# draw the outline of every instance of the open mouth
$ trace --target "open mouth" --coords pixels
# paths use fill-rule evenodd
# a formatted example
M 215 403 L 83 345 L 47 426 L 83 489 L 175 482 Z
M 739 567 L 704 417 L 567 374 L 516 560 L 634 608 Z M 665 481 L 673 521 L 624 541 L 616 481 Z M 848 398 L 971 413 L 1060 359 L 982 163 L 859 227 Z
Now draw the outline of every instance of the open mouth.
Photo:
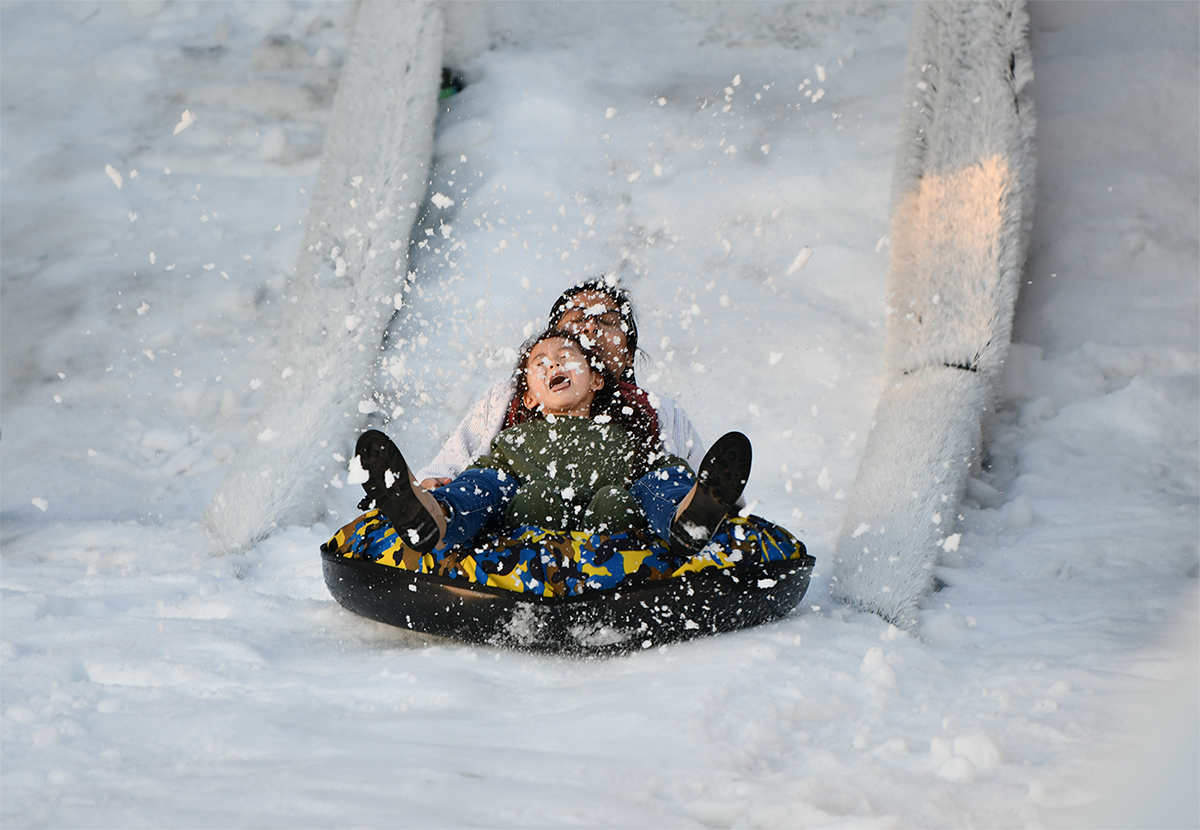
M 549 390 L 553 392 L 561 391 L 569 388 L 571 383 L 569 375 L 565 373 L 559 373 L 552 376 L 549 381 L 548 386 Z

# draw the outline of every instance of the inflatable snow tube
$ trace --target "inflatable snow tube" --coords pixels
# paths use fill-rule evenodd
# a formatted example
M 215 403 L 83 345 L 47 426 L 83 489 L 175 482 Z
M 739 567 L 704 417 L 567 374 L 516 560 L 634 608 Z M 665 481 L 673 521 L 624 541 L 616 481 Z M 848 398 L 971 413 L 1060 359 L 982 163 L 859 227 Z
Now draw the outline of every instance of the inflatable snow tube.
M 666 543 L 643 531 L 606 535 L 550 531 L 531 526 L 423 555 L 405 545 L 385 518 L 373 509 L 339 530 L 321 549 L 325 582 L 334 598 L 349 611 L 385 624 L 471 642 L 557 652 L 612 652 L 632 650 L 765 623 L 790 613 L 805 595 L 815 562 L 801 542 L 784 529 L 756 516 L 728 518 L 703 551 L 682 563 L 672 564 Z

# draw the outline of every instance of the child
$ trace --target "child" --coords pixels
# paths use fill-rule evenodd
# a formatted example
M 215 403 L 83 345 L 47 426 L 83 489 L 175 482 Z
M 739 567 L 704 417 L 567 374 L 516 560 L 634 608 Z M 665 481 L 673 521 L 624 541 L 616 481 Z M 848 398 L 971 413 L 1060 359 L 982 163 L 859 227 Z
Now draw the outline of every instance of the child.
M 700 488 L 684 460 L 666 454 L 643 407 L 631 406 L 602 362 L 588 354 L 573 335 L 550 329 L 525 345 L 516 369 L 517 399 L 525 410 L 519 423 L 499 433 L 491 442 L 491 455 L 482 457 L 449 484 L 427 492 L 415 484 L 399 451 L 384 434 L 371 430 L 359 439 L 355 457 L 368 475 L 362 507 L 375 504 L 410 546 L 424 552 L 467 542 L 488 525 L 501 521 L 506 526 L 534 525 L 545 528 L 617 533 L 648 525 L 658 536 L 671 539 L 673 553 L 684 558 L 701 549 L 739 496 L 749 472 L 749 442 L 737 432 L 726 436 L 711 449 L 702 466 Z

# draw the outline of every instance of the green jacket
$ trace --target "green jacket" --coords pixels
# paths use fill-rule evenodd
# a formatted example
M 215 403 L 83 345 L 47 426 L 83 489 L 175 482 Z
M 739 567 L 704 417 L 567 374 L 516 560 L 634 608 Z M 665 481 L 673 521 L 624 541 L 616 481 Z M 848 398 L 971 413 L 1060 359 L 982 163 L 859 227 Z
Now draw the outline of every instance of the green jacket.
M 521 485 L 508 508 L 506 519 L 510 527 L 528 524 L 549 528 L 615 532 L 645 526 L 645 520 L 635 500 L 627 493 L 639 449 L 622 427 L 614 423 L 600 423 L 587 417 L 560 417 L 553 420 L 530 421 L 503 430 L 491 442 L 491 457 L 478 458 L 473 467 L 495 469 L 515 478 Z M 687 464 L 680 458 L 663 454 L 650 465 L 651 470 Z

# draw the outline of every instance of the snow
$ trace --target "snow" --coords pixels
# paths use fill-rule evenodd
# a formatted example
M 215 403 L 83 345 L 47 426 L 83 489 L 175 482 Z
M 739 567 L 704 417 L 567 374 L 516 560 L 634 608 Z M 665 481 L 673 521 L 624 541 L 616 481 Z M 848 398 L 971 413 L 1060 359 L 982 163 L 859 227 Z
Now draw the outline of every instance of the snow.
M 470 647 L 386 627 L 342 611 L 325 590 L 316 548 L 358 511 L 352 447 L 328 442 L 326 521 L 312 527 L 282 527 L 243 556 L 214 557 L 198 518 L 236 452 L 263 437 L 261 379 L 288 372 L 278 330 L 352 16 L 344 3 L 84 3 L 0 5 L 3 203 L 0 548 L 0 822 L 7 826 L 1009 826 L 1196 826 L 1200 293 L 1197 13 L 1195 4 L 1033 4 L 1039 167 L 1036 220 L 1000 402 L 987 427 L 987 461 L 958 516 L 941 515 L 940 590 L 925 601 L 916 637 L 830 599 L 826 569 L 880 388 L 889 189 L 907 32 L 905 5 L 502 4 L 489 7 L 497 46 L 464 66 L 468 87 L 443 105 L 429 202 L 414 233 L 413 285 L 387 338 L 375 401 L 347 400 L 346 415 L 387 429 L 417 467 L 429 460 L 474 398 L 510 369 L 516 349 L 572 280 L 610 270 L 631 289 L 639 312 L 642 385 L 681 402 L 708 441 L 736 428 L 753 438 L 756 461 L 746 500 L 805 540 L 819 565 L 804 605 L 785 620 L 757 629 L 596 661 Z

